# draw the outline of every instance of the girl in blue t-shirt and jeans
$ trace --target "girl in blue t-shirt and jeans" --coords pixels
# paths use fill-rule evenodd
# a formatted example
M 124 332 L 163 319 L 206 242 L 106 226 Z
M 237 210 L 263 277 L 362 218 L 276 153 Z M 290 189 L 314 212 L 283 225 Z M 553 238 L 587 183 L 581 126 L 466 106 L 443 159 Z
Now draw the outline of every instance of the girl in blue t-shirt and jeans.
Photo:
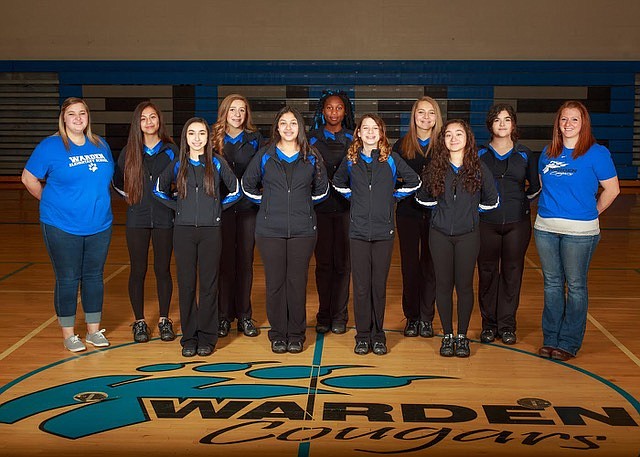
M 567 101 L 558 109 L 554 123 L 552 143 L 543 151 L 539 161 L 539 171 L 542 187 L 534 229 L 535 240 L 544 276 L 544 307 L 542 321 L 544 341 L 538 353 L 543 357 L 566 361 L 576 355 L 582 344 L 586 325 L 588 303 L 587 278 L 589 264 L 600 237 L 598 216 L 609 207 L 619 193 L 619 185 L 615 167 L 608 149 L 598 144 L 592 134 L 590 117 L 584 105 L 577 101 Z M 604 189 L 596 199 L 599 185 Z
M 81 299 L 87 326 L 86 342 L 99 348 L 110 345 L 100 328 L 104 292 L 103 272 L 111 237 L 112 217 L 110 195 L 110 185 L 114 170 L 114 165 L 110 149 L 106 142 L 91 131 L 90 114 L 87 104 L 81 99 L 71 97 L 63 102 L 59 116 L 59 132 L 42 140 L 35 149 L 25 166 L 22 175 L 22 182 L 30 193 L 40 201 L 40 219 L 45 243 L 52 262 L 56 280 L 54 296 L 54 304 L 63 335 L 65 348 L 72 352 L 85 351 L 86 347 L 74 330 L 78 289 L 81 288 Z

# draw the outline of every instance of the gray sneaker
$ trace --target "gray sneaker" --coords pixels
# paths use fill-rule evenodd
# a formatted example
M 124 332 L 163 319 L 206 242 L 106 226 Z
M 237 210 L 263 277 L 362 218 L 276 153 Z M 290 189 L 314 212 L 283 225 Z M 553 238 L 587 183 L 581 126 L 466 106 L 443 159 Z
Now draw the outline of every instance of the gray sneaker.
M 106 337 L 102 334 L 105 332 L 105 329 L 103 329 L 91 334 L 87 333 L 85 338 L 87 343 L 92 345 L 96 347 L 106 347 L 110 344 Z
M 83 344 L 78 335 L 74 335 L 63 340 L 64 347 L 68 350 L 72 352 L 80 352 L 86 350 L 86 346 Z

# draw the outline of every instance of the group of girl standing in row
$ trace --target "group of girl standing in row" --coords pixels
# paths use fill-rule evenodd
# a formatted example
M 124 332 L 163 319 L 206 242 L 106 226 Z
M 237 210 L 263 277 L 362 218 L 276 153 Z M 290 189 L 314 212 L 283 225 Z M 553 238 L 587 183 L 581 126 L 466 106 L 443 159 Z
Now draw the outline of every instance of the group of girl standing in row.
M 259 334 L 251 318 L 251 290 L 254 242 L 264 262 L 269 336 L 273 353 L 302 352 L 305 338 L 307 269 L 315 249 L 319 304 L 316 332 L 346 332 L 349 277 L 353 278 L 356 354 L 385 354 L 388 350 L 383 329 L 387 282 L 396 223 L 400 242 L 406 336 L 433 337 L 434 301 L 444 330 L 440 355 L 466 357 L 470 354 L 467 332 L 473 304 L 473 272 L 477 261 L 482 325 L 481 342 L 516 343 L 516 316 L 526 250 L 531 236 L 529 201 L 542 190 L 535 233 L 545 279 L 544 342 L 539 355 L 565 360 L 578 353 L 586 325 L 586 273 L 599 233 L 597 217 L 620 192 L 609 152 L 594 141 L 587 111 L 580 102 L 566 102 L 558 111 L 554 125 L 554 142 L 543 152 L 539 167 L 533 153 L 518 143 L 516 115 L 510 105 L 495 105 L 486 116 L 491 142 L 478 152 L 470 126 L 463 120 L 442 121 L 439 105 L 427 96 L 414 102 L 408 133 L 391 150 L 382 118 L 366 113 L 355 127 L 351 102 L 343 91 L 326 91 L 320 100 L 311 132 L 306 136 L 302 115 L 288 106 L 277 114 L 267 146 L 252 122 L 248 100 L 238 94 L 224 98 L 212 130 L 202 118 L 189 119 L 183 128 L 179 150 L 167 134 L 160 110 L 150 102 L 143 102 L 135 110 L 128 141 L 115 169 L 114 184 L 128 201 L 127 240 L 131 262 L 129 293 L 136 320 L 133 327 L 134 341 L 147 342 L 151 334 L 144 318 L 144 283 L 149 245 L 153 243 L 160 312 L 159 333 L 162 341 L 176 338 L 168 312 L 173 286 L 169 267 L 172 248 L 176 252 L 183 356 L 211 355 L 220 336 L 226 336 L 234 319 L 245 336 Z M 75 352 L 86 348 L 74 332 L 75 300 L 69 300 L 81 281 L 89 344 L 109 345 L 99 326 L 102 303 L 102 274 L 110 237 L 109 181 L 114 168 L 107 143 L 91 133 L 88 106 L 80 99 L 69 99 L 62 105 L 58 134 L 44 140 L 36 149 L 23 171 L 23 183 L 41 202 L 42 229 L 56 275 L 55 302 L 66 348 Z M 457 334 L 453 333 L 453 288 L 457 294 Z M 98 250 L 88 244 L 96 237 L 103 239 Z M 585 251 L 578 261 L 565 252 Z M 599 199 L 595 197 L 599 182 L 605 188 Z M 73 240 L 79 247 L 71 254 L 67 248 Z M 82 257 L 97 257 L 93 264 Z

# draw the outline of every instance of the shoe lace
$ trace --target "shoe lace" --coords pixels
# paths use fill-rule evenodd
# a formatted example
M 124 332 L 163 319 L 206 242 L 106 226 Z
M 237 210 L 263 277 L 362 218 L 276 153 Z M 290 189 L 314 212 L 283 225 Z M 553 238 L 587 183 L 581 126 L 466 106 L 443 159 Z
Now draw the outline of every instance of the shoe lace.
M 69 338 L 69 342 L 72 343 L 80 342 L 79 334 L 78 336 L 77 334 L 70 337 Z
M 104 335 L 103 335 L 106 330 L 107 329 L 101 329 L 91 334 L 92 337 L 103 337 L 104 339 Z

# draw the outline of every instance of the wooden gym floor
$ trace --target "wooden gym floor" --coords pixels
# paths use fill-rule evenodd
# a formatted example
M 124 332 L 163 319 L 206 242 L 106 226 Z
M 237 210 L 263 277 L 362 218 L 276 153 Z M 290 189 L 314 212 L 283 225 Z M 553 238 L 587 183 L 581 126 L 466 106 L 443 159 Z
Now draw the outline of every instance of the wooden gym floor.
M 440 335 L 432 339 L 402 337 L 404 323 L 400 304 L 401 280 L 398 252 L 394 254 L 389 280 L 385 323 L 390 351 L 385 357 L 353 355 L 354 328 L 344 335 L 317 335 L 313 329 L 317 304 L 312 261 L 307 301 L 308 333 L 303 354 L 274 355 L 268 345 L 261 259 L 256 257 L 253 295 L 254 317 L 263 332 L 252 340 L 234 331 L 220 342 L 211 358 L 182 359 L 179 342 L 160 342 L 154 325 L 151 343 L 133 344 L 131 334 L 132 314 L 127 296 L 128 259 L 124 234 L 124 204 L 114 199 L 115 226 L 105 273 L 104 327 L 112 347 L 75 354 L 65 351 L 52 306 L 53 272 L 40 235 L 36 201 L 17 185 L 3 184 L 0 199 L 0 456 L 247 455 L 255 451 L 262 456 L 387 455 L 536 455 L 639 456 L 640 450 L 640 197 L 635 188 L 626 190 L 600 220 L 604 231 L 590 270 L 590 309 L 584 345 L 577 358 L 565 363 L 542 359 L 535 354 L 541 343 L 542 277 L 533 239 L 528 252 L 518 319 L 518 345 L 479 344 L 480 319 L 476 304 L 470 330 L 472 356 L 467 359 L 442 359 L 438 354 Z M 152 266 L 146 287 L 146 318 L 151 325 L 158 319 Z M 178 330 L 179 324 L 176 286 L 170 313 Z M 76 331 L 85 336 L 81 310 Z M 436 316 L 435 329 L 442 332 Z

